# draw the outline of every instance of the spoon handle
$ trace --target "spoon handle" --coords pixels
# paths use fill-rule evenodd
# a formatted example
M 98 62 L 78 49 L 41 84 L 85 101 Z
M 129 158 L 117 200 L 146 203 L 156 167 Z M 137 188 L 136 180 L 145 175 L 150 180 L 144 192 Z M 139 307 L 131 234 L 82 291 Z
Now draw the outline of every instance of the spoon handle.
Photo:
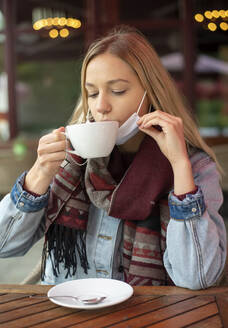
M 51 296 L 43 295 L 27 295 L 31 298 L 63 298 L 61 297 L 73 298 L 78 299 L 77 297 L 68 295 L 55 295 Z
M 51 299 L 60 298 L 69 298 L 74 299 L 86 305 L 91 305 L 96 304 L 102 302 L 105 298 L 106 300 L 106 296 L 97 297 L 85 299 L 82 299 L 76 296 L 64 295 L 55 295 L 51 296 L 43 295 L 27 295 L 31 298 L 47 298 Z

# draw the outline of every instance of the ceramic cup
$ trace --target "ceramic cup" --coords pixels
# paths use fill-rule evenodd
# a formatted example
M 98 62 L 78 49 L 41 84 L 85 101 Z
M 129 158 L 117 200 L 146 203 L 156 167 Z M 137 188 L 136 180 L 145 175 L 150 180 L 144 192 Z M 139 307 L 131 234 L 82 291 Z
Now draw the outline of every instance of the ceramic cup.
M 90 158 L 105 157 L 109 155 L 113 149 L 116 142 L 119 124 L 117 121 L 104 121 L 100 122 L 89 122 L 78 124 L 68 125 L 65 130 L 65 135 L 70 141 L 74 149 L 73 151 L 69 151 L 76 154 L 83 158 Z

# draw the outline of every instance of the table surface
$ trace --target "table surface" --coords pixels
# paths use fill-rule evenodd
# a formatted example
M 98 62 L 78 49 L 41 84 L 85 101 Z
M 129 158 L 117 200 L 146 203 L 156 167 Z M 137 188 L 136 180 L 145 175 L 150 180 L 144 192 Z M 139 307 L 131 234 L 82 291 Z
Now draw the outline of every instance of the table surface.
M 193 291 L 176 287 L 170 287 L 140 286 L 134 287 L 134 295 L 126 301 L 120 304 L 105 308 L 94 310 L 86 310 L 72 309 L 59 306 L 44 298 L 31 298 L 30 295 L 43 294 L 45 295 L 52 286 L 30 285 L 0 285 L 0 328 L 23 328 L 27 327 L 52 328 L 76 327 L 85 328 L 99 328 L 103 327 L 118 328 L 133 328 L 137 327 L 170 328 L 186 327 L 197 328 L 206 328 L 228 327 L 228 287 L 211 288 L 201 291 Z

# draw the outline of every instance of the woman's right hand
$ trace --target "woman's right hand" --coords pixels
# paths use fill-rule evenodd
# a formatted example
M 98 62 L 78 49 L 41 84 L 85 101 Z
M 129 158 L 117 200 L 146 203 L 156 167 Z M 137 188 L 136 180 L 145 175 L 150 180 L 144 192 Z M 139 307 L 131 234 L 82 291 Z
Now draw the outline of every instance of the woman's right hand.
M 36 161 L 33 166 L 27 174 L 25 179 L 24 188 L 27 190 L 40 195 L 46 193 L 51 182 L 54 176 L 58 171 L 62 162 L 65 158 L 66 154 L 66 137 L 62 132 L 66 130 L 62 127 L 53 131 L 53 132 L 43 136 L 39 141 L 37 152 L 37 157 Z

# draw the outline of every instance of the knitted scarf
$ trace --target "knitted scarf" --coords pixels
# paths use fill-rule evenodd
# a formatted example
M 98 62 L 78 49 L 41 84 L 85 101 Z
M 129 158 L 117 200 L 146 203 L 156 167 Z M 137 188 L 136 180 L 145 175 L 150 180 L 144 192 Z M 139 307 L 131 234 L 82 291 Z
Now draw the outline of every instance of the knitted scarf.
M 130 166 L 126 166 L 122 155 L 116 146 L 109 157 L 88 160 L 86 167 L 77 165 L 80 159 L 76 155 L 68 154 L 53 182 L 51 189 L 46 217 L 46 236 L 43 254 L 42 279 L 44 278 L 46 257 L 50 256 L 54 274 L 58 276 L 60 263 L 63 263 L 66 270 L 66 277 L 74 275 L 77 269 L 77 252 L 81 264 L 86 274 L 89 267 L 86 251 L 86 231 L 89 207 L 91 203 L 107 212 L 109 216 L 124 220 L 123 239 L 123 264 L 125 281 L 132 285 L 163 285 L 167 283 L 167 276 L 162 259 L 165 248 L 165 233 L 162 229 L 160 219 L 159 200 L 165 198 L 173 185 L 173 173 L 169 162 L 160 150 L 156 142 L 150 136 L 145 136 L 138 151 L 135 155 Z

